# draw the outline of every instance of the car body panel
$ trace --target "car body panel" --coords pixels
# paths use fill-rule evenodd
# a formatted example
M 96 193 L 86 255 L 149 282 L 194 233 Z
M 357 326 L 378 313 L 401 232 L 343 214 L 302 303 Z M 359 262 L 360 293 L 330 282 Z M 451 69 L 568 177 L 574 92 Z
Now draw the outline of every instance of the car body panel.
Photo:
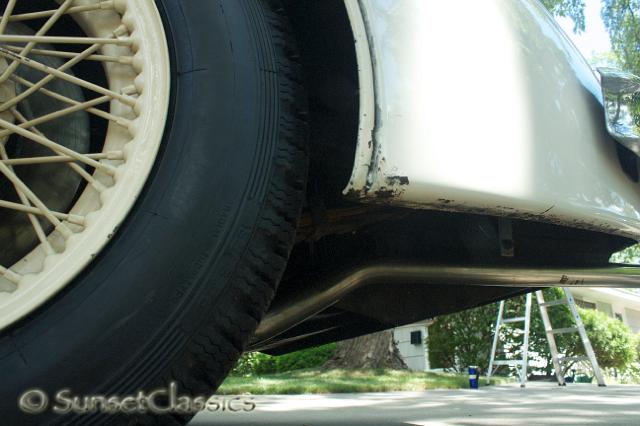
M 529 0 L 503 0 L 451 2 L 429 2 L 421 0 L 345 0 L 353 28 L 359 65 L 361 106 L 360 133 L 352 178 L 344 192 L 364 202 L 522 218 L 599 231 L 638 239 L 640 235 L 640 192 L 637 184 L 621 168 L 615 141 L 607 133 L 600 84 L 592 69 L 540 4 Z M 370 70 L 374 81 L 365 79 Z

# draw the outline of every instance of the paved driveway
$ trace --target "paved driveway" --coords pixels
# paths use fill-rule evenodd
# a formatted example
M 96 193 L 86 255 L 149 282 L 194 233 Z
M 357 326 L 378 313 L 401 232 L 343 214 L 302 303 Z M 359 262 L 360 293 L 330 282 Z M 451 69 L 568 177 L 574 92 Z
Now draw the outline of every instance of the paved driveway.
M 602 389 L 594 385 L 571 384 L 564 389 L 552 384 L 530 384 L 525 390 L 515 386 L 501 386 L 485 388 L 476 391 L 468 390 L 384 393 L 278 396 L 255 396 L 256 410 L 248 413 L 200 413 L 190 425 L 278 425 L 313 426 L 374 425 L 378 426 L 393 425 L 554 425 L 640 425 L 640 386 L 610 386 Z

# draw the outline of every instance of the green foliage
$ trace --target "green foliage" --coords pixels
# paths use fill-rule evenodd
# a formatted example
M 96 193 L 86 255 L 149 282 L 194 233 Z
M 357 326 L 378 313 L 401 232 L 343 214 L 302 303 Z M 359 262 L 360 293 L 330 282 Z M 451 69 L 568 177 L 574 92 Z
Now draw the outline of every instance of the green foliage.
M 640 76 L 640 0 L 603 0 L 603 5 L 601 14 L 605 25 L 610 36 L 613 51 L 618 58 L 622 69 Z M 634 118 L 634 124 L 640 127 L 640 94 L 637 93 L 631 97 L 631 101 L 629 106 L 630 112 Z
M 640 264 L 640 245 L 634 245 L 626 249 L 612 255 L 610 261 L 615 263 L 626 264 Z
M 625 70 L 640 75 L 640 0 L 602 0 L 601 16 L 609 34 L 616 61 Z M 574 25 L 574 32 L 578 33 L 585 30 L 585 22 L 584 11 L 585 5 L 583 0 L 543 0 L 542 2 L 553 15 L 572 18 Z
M 615 382 L 622 384 L 640 384 L 640 363 L 636 362 L 629 365 L 625 368 L 621 370 L 617 370 L 614 374 L 614 371 L 610 369 L 607 374 L 612 377 L 615 376 Z
M 247 353 L 242 356 L 231 373 L 233 376 L 245 376 L 271 374 L 303 369 L 316 368 L 320 367 L 330 359 L 335 351 L 336 344 L 333 343 L 278 356 L 273 356 L 256 352 Z
M 497 303 L 454 314 L 447 315 L 436 318 L 434 324 L 429 327 L 429 352 L 430 364 L 432 368 L 446 368 L 461 372 L 471 365 L 477 365 L 482 372 L 487 369 L 498 309 Z M 531 328 L 529 347 L 531 352 L 539 352 L 541 359 L 550 359 L 549 351 L 543 324 L 536 303 L 532 303 Z M 515 357 L 519 356 L 523 335 L 513 328 L 503 328 L 501 341 L 509 342 L 513 349 L 518 349 L 512 352 Z M 571 317 L 566 307 L 559 307 L 549 311 L 550 318 L 555 327 L 570 327 Z M 504 318 L 523 316 L 524 312 L 524 297 L 518 297 L 506 301 Z M 554 300 L 560 297 L 560 289 L 547 289 L 544 291 L 546 300 Z M 551 365 L 546 373 L 551 373 Z M 500 352 L 505 348 L 498 348 Z
M 447 315 L 436 318 L 434 322 L 429 328 L 428 342 L 430 366 L 434 368 L 451 368 L 455 371 L 462 372 L 469 366 L 473 365 L 481 367 L 486 367 L 490 352 L 490 347 L 497 310 L 496 304 L 479 307 L 459 313 Z
M 268 355 L 257 352 L 249 352 L 242 355 L 236 364 L 236 365 L 230 374 L 234 376 L 248 376 L 253 374 L 257 374 L 256 371 L 262 369 L 262 365 L 269 359 Z
M 609 33 L 613 50 L 616 54 L 625 70 L 640 75 L 640 0 L 603 0 L 601 13 L 605 26 Z
M 542 0 L 543 4 L 552 15 L 570 18 L 574 23 L 574 32 L 578 33 L 585 30 L 585 16 L 584 12 L 585 6 L 584 0 Z
M 638 340 L 631 330 L 625 325 L 621 321 L 608 317 L 605 313 L 593 310 L 580 310 L 581 317 L 597 358 L 600 366 L 604 368 L 616 368 L 624 370 L 636 361 L 638 354 L 637 350 Z M 568 351 L 576 355 L 583 355 L 582 346 L 577 335 L 574 335 L 567 348 Z
M 609 51 L 604 52 L 594 52 L 589 60 L 589 62 L 593 67 L 598 68 L 602 67 L 611 68 L 621 68 L 620 61 L 615 52 Z
M 470 365 L 478 365 L 484 373 L 488 367 L 489 358 L 498 308 L 497 303 L 458 313 L 438 317 L 429 329 L 429 355 L 432 368 L 450 368 L 461 373 Z M 597 311 L 580 309 L 580 314 L 601 367 L 624 370 L 630 367 L 636 361 L 638 353 L 638 340 L 631 330 L 621 322 Z M 534 295 L 531 314 L 531 327 L 529 343 L 530 360 L 546 361 L 545 374 L 549 375 L 553 374 L 553 365 L 544 327 Z M 520 351 L 524 334 L 518 329 L 522 324 L 513 324 L 517 327 L 504 326 L 501 330 L 501 340 L 503 347 L 498 348 L 498 352 L 507 353 L 514 358 L 521 358 Z M 567 356 L 577 356 L 584 355 L 583 346 L 577 333 L 555 335 L 556 343 L 561 353 Z M 566 328 L 575 326 L 571 313 L 567 306 L 561 305 L 548 308 L 550 320 L 554 328 Z M 524 296 L 506 300 L 504 318 L 524 316 Z M 543 291 L 546 302 L 564 297 L 560 288 L 550 288 Z M 567 364 L 564 374 L 573 364 Z M 500 353 L 497 358 L 505 358 Z M 503 372 L 507 371 L 505 366 Z

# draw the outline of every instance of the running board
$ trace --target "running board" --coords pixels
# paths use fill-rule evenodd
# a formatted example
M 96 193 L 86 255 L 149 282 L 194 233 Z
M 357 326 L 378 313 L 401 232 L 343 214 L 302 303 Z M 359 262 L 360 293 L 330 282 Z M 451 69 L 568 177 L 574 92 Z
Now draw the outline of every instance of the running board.
M 617 265 L 603 268 L 556 268 L 552 269 L 538 268 L 512 268 L 390 264 L 382 265 L 364 266 L 342 274 L 284 300 L 271 308 L 259 326 L 251 342 L 252 347 L 258 346 L 288 330 L 329 307 L 357 289 L 374 284 L 398 285 L 409 284 L 422 284 L 426 286 L 445 285 L 474 286 L 495 286 L 516 288 L 547 287 L 640 287 L 640 267 L 621 266 Z

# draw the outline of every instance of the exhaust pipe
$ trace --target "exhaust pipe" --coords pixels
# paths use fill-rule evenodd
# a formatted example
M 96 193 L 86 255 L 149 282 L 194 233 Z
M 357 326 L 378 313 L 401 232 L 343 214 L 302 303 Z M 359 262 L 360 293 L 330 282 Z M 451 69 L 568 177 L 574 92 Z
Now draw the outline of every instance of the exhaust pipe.
M 514 268 L 407 265 L 392 264 L 360 267 L 336 277 L 279 303 L 271 308 L 259 326 L 251 343 L 251 347 L 260 346 L 309 318 L 330 307 L 355 290 L 373 284 L 400 285 L 408 283 L 430 285 L 483 286 L 518 287 L 524 288 L 535 287 L 640 287 L 640 267 L 615 266 L 600 268 L 568 269 Z

